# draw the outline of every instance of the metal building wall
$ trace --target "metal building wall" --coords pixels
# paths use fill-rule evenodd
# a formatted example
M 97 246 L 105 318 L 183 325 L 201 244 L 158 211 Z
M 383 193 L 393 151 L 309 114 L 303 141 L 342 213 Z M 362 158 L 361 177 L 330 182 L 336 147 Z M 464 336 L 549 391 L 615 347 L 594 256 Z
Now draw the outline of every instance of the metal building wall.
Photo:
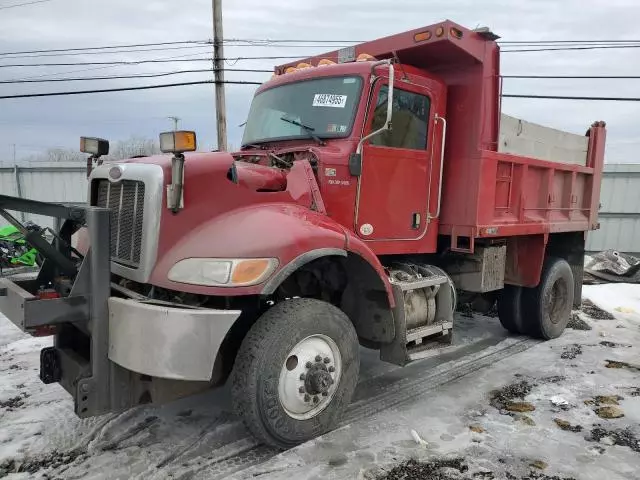
M 81 204 L 86 202 L 87 190 L 86 166 L 80 163 L 36 163 L 14 167 L 0 167 L 0 193 L 29 199 L 70 204 Z M 53 220 L 49 217 L 27 214 L 23 216 L 16 214 L 19 218 L 32 221 L 42 226 L 53 227 Z M 5 220 L 0 218 L 0 225 L 6 224 Z
M 601 192 L 601 207 L 599 217 L 601 228 L 588 234 L 587 251 L 599 251 L 607 249 L 615 249 L 627 253 L 640 254 L 640 164 L 606 164 L 604 171 Z M 75 204 L 82 204 L 86 202 L 87 190 L 86 165 L 78 163 L 37 163 L 17 167 L 9 166 L 0 166 L 0 193 L 38 200 Z M 51 218 L 27 214 L 24 218 L 43 226 L 54 226 Z M 5 225 L 4 220 L 0 218 L 0 225 Z
M 600 251 L 608 249 L 614 249 L 625 253 L 640 254 L 640 164 L 606 164 L 604 171 L 600 198 L 601 208 L 599 214 L 600 229 L 589 233 L 587 240 L 587 251 Z

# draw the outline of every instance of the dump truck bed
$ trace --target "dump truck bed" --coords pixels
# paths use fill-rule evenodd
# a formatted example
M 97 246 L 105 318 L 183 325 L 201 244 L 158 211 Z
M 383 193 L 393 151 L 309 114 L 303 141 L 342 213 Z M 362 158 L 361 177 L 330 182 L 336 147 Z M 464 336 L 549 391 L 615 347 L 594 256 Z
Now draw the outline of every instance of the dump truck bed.
M 581 140 L 561 131 L 557 138 L 570 140 L 566 142 L 554 143 L 552 136 L 546 136 L 551 129 L 543 130 L 543 141 L 536 142 L 533 138 L 519 138 L 506 131 L 501 137 L 505 151 L 480 150 L 479 157 L 453 158 L 451 164 L 445 166 L 443 213 L 441 217 L 440 233 L 452 235 L 456 245 L 455 237 L 497 237 L 578 231 L 584 231 L 597 228 L 598 203 L 604 155 L 605 129 L 598 124 L 590 129 L 583 139 L 587 151 L 581 152 Z M 517 154 L 513 151 L 531 152 L 531 156 Z M 532 156 L 538 153 L 548 159 L 536 158 Z

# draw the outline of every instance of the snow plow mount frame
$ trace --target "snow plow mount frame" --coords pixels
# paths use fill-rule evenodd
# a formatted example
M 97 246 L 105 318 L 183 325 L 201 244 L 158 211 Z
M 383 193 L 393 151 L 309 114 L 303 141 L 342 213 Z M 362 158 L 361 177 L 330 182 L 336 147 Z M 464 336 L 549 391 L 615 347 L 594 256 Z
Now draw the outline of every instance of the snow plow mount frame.
M 83 418 L 129 407 L 129 372 L 109 360 L 109 324 L 108 299 L 111 293 L 110 250 L 110 209 L 88 206 L 69 206 L 0 195 L 0 214 L 23 233 L 27 242 L 45 257 L 36 279 L 20 280 L 0 278 L 0 311 L 23 331 L 42 335 L 49 327 L 54 333 L 53 347 L 42 349 L 40 379 L 46 383 L 58 382 L 73 396 L 76 414 Z M 26 228 L 10 214 L 8 210 L 53 217 L 61 222 L 52 244 L 40 232 L 27 232 Z M 71 247 L 71 236 L 82 227 L 87 228 L 91 247 L 84 258 Z M 42 287 L 55 289 L 57 295 L 45 297 L 39 293 Z

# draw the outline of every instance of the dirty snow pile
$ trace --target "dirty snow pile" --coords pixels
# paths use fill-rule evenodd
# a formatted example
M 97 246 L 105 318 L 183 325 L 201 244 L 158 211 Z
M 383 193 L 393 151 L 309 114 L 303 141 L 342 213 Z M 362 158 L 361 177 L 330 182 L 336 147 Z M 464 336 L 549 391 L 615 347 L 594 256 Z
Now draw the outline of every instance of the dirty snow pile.
M 404 392 L 407 377 L 434 383 L 424 372 L 454 370 L 467 362 L 469 367 L 418 396 L 407 395 L 408 401 L 359 418 L 324 436 L 280 454 L 255 444 L 239 421 L 231 414 L 225 392 L 215 391 L 159 407 L 145 406 L 123 413 L 82 420 L 75 417 L 70 397 L 57 385 L 42 385 L 38 379 L 38 351 L 52 340 L 26 337 L 4 318 L 0 318 L 0 478 L 11 480 L 38 478 L 61 479 L 211 479 L 226 478 L 238 480 L 258 479 L 458 480 L 462 479 L 555 480 L 640 480 L 640 285 L 606 284 L 584 287 L 584 308 L 573 315 L 570 327 L 561 338 L 545 343 L 507 336 L 494 318 L 477 316 L 455 318 L 462 330 L 462 348 L 474 349 L 473 343 L 493 345 L 460 358 L 446 351 L 440 365 L 430 358 L 401 370 L 378 361 L 373 353 L 361 364 L 365 377 L 354 402 L 360 410 L 376 400 L 369 400 L 367 385 L 375 385 L 376 396 Z M 494 363 L 473 363 L 506 346 L 518 344 L 527 346 Z M 236 457 L 245 462 L 221 475 L 220 465 L 232 463 Z

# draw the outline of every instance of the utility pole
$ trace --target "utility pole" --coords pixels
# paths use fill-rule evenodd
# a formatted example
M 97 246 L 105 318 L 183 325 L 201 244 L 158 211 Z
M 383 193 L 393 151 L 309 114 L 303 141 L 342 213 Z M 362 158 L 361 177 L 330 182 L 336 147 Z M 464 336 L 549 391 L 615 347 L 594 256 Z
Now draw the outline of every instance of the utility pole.
M 174 127 L 174 131 L 177 131 L 178 129 L 178 123 L 180 119 L 179 117 L 175 116 L 168 116 L 167 118 L 173 121 Z
M 225 100 L 224 77 L 224 67 L 222 13 L 222 0 L 212 0 L 213 16 L 213 31 L 214 57 L 213 61 L 215 85 L 216 109 L 218 150 L 223 151 L 227 150 L 226 106 Z
M 15 166 L 16 162 L 16 143 L 12 144 L 13 150 L 13 163 Z

